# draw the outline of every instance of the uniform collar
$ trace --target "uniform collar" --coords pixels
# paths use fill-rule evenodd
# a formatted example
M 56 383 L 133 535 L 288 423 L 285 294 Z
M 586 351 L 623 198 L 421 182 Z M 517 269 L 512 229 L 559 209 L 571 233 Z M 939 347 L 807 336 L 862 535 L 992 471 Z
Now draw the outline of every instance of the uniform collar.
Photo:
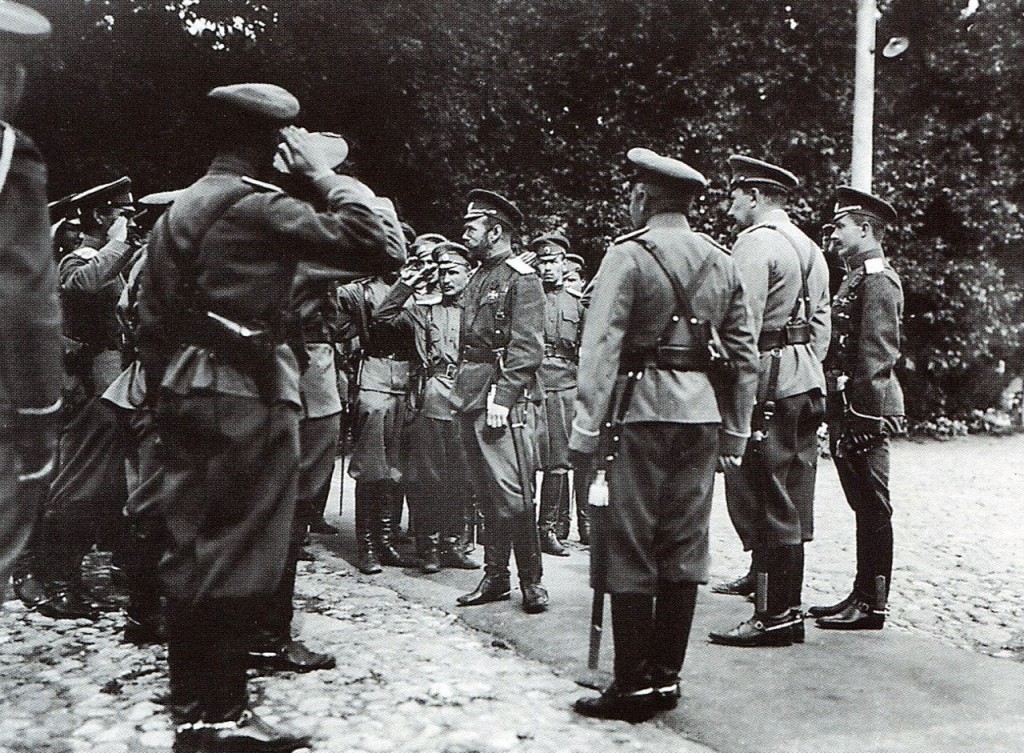
M 487 270 L 492 269 L 509 259 L 513 254 L 509 252 L 502 255 L 488 258 L 482 261 L 480 265 L 481 270 Z
M 690 224 L 685 214 L 678 212 L 666 212 L 653 215 L 645 225 L 650 229 L 667 228 L 680 228 L 686 230 L 690 230 Z
M 775 207 L 765 212 L 756 224 L 769 224 L 781 222 L 789 223 L 790 219 L 785 209 Z
M 863 266 L 864 262 L 870 259 L 879 258 L 884 258 L 884 253 L 880 245 L 876 247 L 858 252 L 847 259 L 847 265 L 850 270 L 855 270 Z
M 220 174 L 228 174 L 242 176 L 257 177 L 261 172 L 260 168 L 252 162 L 232 153 L 227 152 L 218 154 L 213 161 L 208 171 L 209 173 Z

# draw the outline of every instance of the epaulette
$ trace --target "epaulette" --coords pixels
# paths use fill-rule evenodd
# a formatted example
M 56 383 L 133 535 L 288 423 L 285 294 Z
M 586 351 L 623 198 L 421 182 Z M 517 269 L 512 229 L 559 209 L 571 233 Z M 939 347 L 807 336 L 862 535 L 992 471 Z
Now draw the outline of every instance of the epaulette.
M 864 260 L 864 270 L 866 274 L 874 274 L 883 272 L 885 269 L 885 258 L 877 257 Z
M 98 250 L 87 246 L 75 250 L 71 255 L 79 257 L 87 261 L 93 259 L 99 252 Z
M 635 239 L 648 232 L 649 228 L 646 226 L 625 234 L 614 239 L 611 245 L 615 245 L 627 242 Z
M 512 256 L 505 260 L 505 263 L 520 274 L 523 275 L 531 274 L 535 273 L 535 269 L 517 256 Z
M 255 179 L 248 176 L 242 176 L 242 182 L 262 192 L 285 193 L 284 189 L 273 184 Z
M 697 235 L 707 241 L 713 246 L 720 251 L 727 255 L 731 254 L 730 250 L 719 242 L 709 235 L 705 233 L 698 232 Z

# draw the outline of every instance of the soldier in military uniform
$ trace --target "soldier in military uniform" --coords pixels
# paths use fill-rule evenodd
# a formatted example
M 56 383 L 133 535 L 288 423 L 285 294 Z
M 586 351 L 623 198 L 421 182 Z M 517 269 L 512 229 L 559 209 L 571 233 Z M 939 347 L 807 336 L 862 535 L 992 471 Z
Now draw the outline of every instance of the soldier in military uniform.
M 121 372 L 120 333 L 116 310 L 130 262 L 138 248 L 128 242 L 129 218 L 133 211 L 130 179 L 126 177 L 79 193 L 67 202 L 67 209 L 80 212 L 84 234 L 82 246 L 59 261 L 58 270 L 64 317 L 65 361 L 69 378 L 65 388 L 65 410 L 57 473 L 51 485 L 45 513 L 26 553 L 31 561 L 21 563 L 15 575 L 15 589 L 24 602 L 52 618 L 97 619 L 100 610 L 116 608 L 85 594 L 80 575 L 81 561 L 98 539 L 110 547 L 120 539 L 121 512 L 127 497 L 125 470 L 127 446 L 117 409 L 100 397 Z
M 716 465 L 731 468 L 741 464 L 757 380 L 758 358 L 739 270 L 726 252 L 708 237 L 691 231 L 686 215 L 693 198 L 707 186 L 706 179 L 689 165 L 644 149 L 631 149 L 627 155 L 637 172 L 628 207 L 635 230 L 613 242 L 596 275 L 582 343 L 577 402 L 569 447 L 577 473 L 593 468 L 603 425 L 613 423 L 608 471 L 609 515 L 596 521 L 591 548 L 591 587 L 611 594 L 615 681 L 597 698 L 580 698 L 574 706 L 578 713 L 593 717 L 643 721 L 678 704 L 678 677 L 685 655 L 699 583 L 706 582 L 709 556 L 708 530 Z M 715 340 L 733 365 L 731 379 L 715 374 L 709 343 Z
M 808 613 L 822 629 L 847 630 L 880 629 L 884 626 L 893 555 L 892 506 L 889 493 L 890 437 L 905 432 L 903 392 L 894 370 L 900 356 L 901 326 L 904 299 L 900 280 L 881 250 L 886 227 L 897 222 L 897 213 L 888 202 L 870 194 L 847 187 L 838 188 L 830 241 L 849 269 L 832 303 L 833 339 L 825 362 L 828 419 L 833 459 L 847 500 L 855 514 L 857 571 L 852 592 L 835 605 L 810 607 Z
M 538 525 L 543 553 L 556 556 L 570 556 L 560 541 L 568 537 L 570 502 L 568 447 L 576 390 L 579 343 L 582 332 L 583 309 L 581 292 L 564 284 L 564 262 L 569 243 L 563 234 L 555 233 L 540 236 L 531 242 L 530 248 L 536 255 L 536 266 L 545 292 L 544 359 L 537 376 L 545 391 L 545 408 L 540 435 L 540 454 L 543 473 L 540 494 L 540 507 Z M 581 541 L 588 538 L 586 509 L 579 508 L 578 523 Z
M 268 84 L 241 84 L 213 89 L 208 97 L 217 155 L 207 173 L 181 194 L 152 232 L 140 296 L 139 354 L 145 370 L 148 396 L 158 396 L 157 421 L 163 469 L 160 505 L 170 542 L 159 568 L 167 604 L 168 659 L 178 747 L 182 749 L 284 751 L 306 746 L 310 740 L 273 729 L 248 711 L 246 671 L 249 627 L 253 615 L 270 608 L 287 564 L 296 500 L 300 404 L 298 362 L 285 341 L 282 320 L 299 260 L 310 260 L 354 274 L 382 274 L 401 266 L 405 248 L 393 213 L 378 205 L 374 194 L 357 180 L 334 174 L 323 152 L 303 129 L 281 127 L 298 116 L 299 104 L 289 92 Z M 328 206 L 324 212 L 250 176 L 266 176 L 282 137 L 291 171 L 307 176 Z
M 752 552 L 753 566 L 746 576 L 715 591 L 745 595 L 754 591 L 755 573 L 767 574 L 767 593 L 760 594 L 754 616 L 731 630 L 710 633 L 711 642 L 739 646 L 787 645 L 803 639 L 803 616 L 800 610 L 804 563 L 803 544 L 813 539 L 813 503 L 817 456 L 817 429 L 825 415 L 824 378 L 821 363 L 827 350 L 830 334 L 828 268 L 820 247 L 790 221 L 785 209 L 787 193 L 798 185 L 798 179 L 788 170 L 757 159 L 735 155 L 728 160 L 732 173 L 730 214 L 741 231 L 731 253 L 743 280 L 752 317 L 751 322 L 761 356 L 758 395 L 752 421 L 754 432 L 740 468 L 726 475 L 726 495 L 729 511 L 745 549 Z
M 535 433 L 535 409 L 530 400 L 538 397 L 537 373 L 544 356 L 543 335 L 544 297 L 542 284 L 529 264 L 512 254 L 512 241 L 524 218 L 517 207 L 495 192 L 473 189 L 465 216 L 463 243 L 480 266 L 465 290 L 460 340 L 461 353 L 452 394 L 474 487 L 483 510 L 486 528 L 485 574 L 475 590 L 456 599 L 459 605 L 468 606 L 509 599 L 511 588 L 508 563 L 514 549 L 525 612 L 534 613 L 546 610 L 549 596 L 541 584 L 542 564 L 534 508 L 534 478 L 537 466 Z
M 462 294 L 470 278 L 471 266 L 466 249 L 458 244 L 445 241 L 429 245 L 439 275 L 440 297 L 437 301 L 406 305 L 423 280 L 433 276 L 430 266 L 416 265 L 403 269 L 399 281 L 392 287 L 375 312 L 374 321 L 378 330 L 394 330 L 401 336 L 414 336 L 420 364 L 420 391 L 415 401 L 417 408 L 408 428 L 408 454 L 406 462 L 406 480 L 418 538 L 423 573 L 437 573 L 441 568 L 478 569 L 481 565 L 466 556 L 459 545 L 469 493 L 465 453 L 453 414 L 451 391 L 459 355 L 459 337 L 463 307 Z
M 357 325 L 362 356 L 357 376 L 358 392 L 356 400 L 355 441 L 348 472 L 355 481 L 355 520 L 358 555 L 357 568 L 365 574 L 381 573 L 381 565 L 412 568 L 416 563 L 399 552 L 395 545 L 393 524 L 396 509 L 401 510 L 402 455 L 406 420 L 406 396 L 410 385 L 411 363 L 416 357 L 413 337 L 395 337 L 393 333 L 377 333 L 373 327 L 373 312 L 390 289 L 393 279 L 378 276 L 342 285 L 338 291 L 341 308 Z
M 5 592 L 16 559 L 27 542 L 45 498 L 47 485 L 52 473 L 59 426 L 61 365 L 60 360 L 60 311 L 57 296 L 57 277 L 51 247 L 46 201 L 47 168 L 37 148 L 27 136 L 9 124 L 24 93 L 27 70 L 24 62 L 33 45 L 50 34 L 50 22 L 36 11 L 13 1 L 0 4 L 0 459 L 0 584 L 0 592 Z
M 564 264 L 563 281 L 565 286 L 571 289 L 576 290 L 582 293 L 586 285 L 586 266 L 585 261 L 582 256 L 572 253 L 566 253 Z

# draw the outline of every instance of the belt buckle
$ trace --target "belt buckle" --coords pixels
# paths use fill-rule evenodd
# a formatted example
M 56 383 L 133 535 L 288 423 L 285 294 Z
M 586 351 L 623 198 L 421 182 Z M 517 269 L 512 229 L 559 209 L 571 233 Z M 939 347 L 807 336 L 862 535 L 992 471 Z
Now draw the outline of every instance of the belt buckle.
M 454 378 L 457 371 L 457 364 L 451 363 L 446 365 L 444 373 L 446 378 Z

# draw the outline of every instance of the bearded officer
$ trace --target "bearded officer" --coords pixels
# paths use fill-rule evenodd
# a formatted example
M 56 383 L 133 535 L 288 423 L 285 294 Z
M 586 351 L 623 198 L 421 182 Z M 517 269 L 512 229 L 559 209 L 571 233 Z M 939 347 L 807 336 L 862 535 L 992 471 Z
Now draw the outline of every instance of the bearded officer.
M 761 594 L 753 617 L 732 630 L 711 632 L 711 642 L 739 646 L 784 645 L 803 640 L 803 616 L 800 610 L 804 566 L 803 545 L 813 539 L 813 502 L 818 450 L 816 432 L 824 416 L 824 376 L 821 365 L 827 351 L 831 329 L 827 264 L 819 246 L 791 222 L 785 210 L 786 195 L 798 185 L 798 179 L 788 170 L 757 159 L 736 155 L 727 160 L 732 172 L 732 201 L 729 211 L 741 231 L 731 253 L 744 281 L 761 358 L 758 397 L 752 420 L 754 431 L 741 467 L 726 476 L 726 498 L 745 549 L 752 550 L 753 572 L 767 574 L 766 594 Z M 751 592 L 746 588 L 733 585 L 733 592 Z
M 568 445 L 576 393 L 577 368 L 583 317 L 582 293 L 564 283 L 565 259 L 570 243 L 560 232 L 541 236 L 531 241 L 530 248 L 537 256 L 535 264 L 545 292 L 544 357 L 538 376 L 545 392 L 545 410 L 540 433 L 541 459 L 543 471 L 538 525 L 543 553 L 568 557 L 569 553 L 560 542 L 568 537 L 570 522 L 570 499 Z M 578 508 L 578 525 L 580 538 L 585 544 L 588 539 L 588 525 L 585 508 Z
M 61 368 L 60 311 L 57 295 L 57 277 L 52 253 L 46 197 L 47 168 L 32 140 L 7 122 L 14 118 L 25 89 L 26 60 L 35 43 L 50 35 L 50 22 L 39 13 L 14 1 L 0 4 L 0 458 L 0 591 L 5 591 L 16 558 L 26 544 L 43 503 L 52 471 L 59 426 Z
M 694 198 L 708 185 L 704 176 L 686 164 L 645 149 L 631 149 L 627 155 L 637 172 L 628 207 L 635 230 L 612 243 L 596 276 L 581 347 L 580 380 L 570 445 L 576 472 L 592 469 L 603 425 L 612 422 L 608 517 L 595 521 L 591 553 L 591 587 L 611 594 L 615 681 L 599 697 L 578 699 L 574 709 L 585 716 L 641 722 L 678 704 L 678 677 L 685 655 L 699 583 L 706 582 L 709 556 L 708 530 L 716 465 L 733 468 L 741 463 L 757 379 L 757 353 L 739 270 L 724 249 L 691 229 L 686 214 Z M 713 376 L 708 342 L 714 333 L 735 370 L 731 380 Z
M 289 92 L 269 84 L 240 84 L 212 89 L 208 101 L 218 153 L 207 174 L 183 192 L 153 230 L 140 296 L 139 350 L 150 396 L 158 396 L 157 421 L 163 464 L 161 508 L 170 543 L 159 568 L 167 605 L 168 660 L 179 746 L 207 750 L 287 751 L 308 745 L 308 739 L 275 730 L 248 711 L 246 671 L 249 625 L 253 615 L 269 608 L 286 566 L 295 511 L 299 448 L 299 377 L 296 359 L 284 340 L 281 322 L 299 260 L 312 260 L 357 274 L 385 273 L 401 265 L 405 247 L 392 212 L 387 222 L 377 216 L 375 195 L 357 180 L 337 175 L 307 131 L 281 127 L 298 116 L 299 104 Z M 280 139 L 285 139 L 290 170 L 306 175 L 328 205 L 323 212 L 249 176 L 267 175 Z
M 894 370 L 900 356 L 901 328 L 904 301 L 901 281 L 881 249 L 887 227 L 898 221 L 896 210 L 884 199 L 847 187 L 837 189 L 831 244 L 849 269 L 832 303 L 833 338 L 825 364 L 828 393 L 828 419 L 834 463 L 856 523 L 856 575 L 852 592 L 835 605 L 810 607 L 808 613 L 820 628 L 839 630 L 878 630 L 884 626 L 892 569 L 893 551 L 892 508 L 889 489 L 890 437 L 906 432 L 903 393 Z
M 531 614 L 546 610 L 549 596 L 541 584 L 542 564 L 533 503 L 536 462 L 534 399 L 538 398 L 537 373 L 544 356 L 543 335 L 544 295 L 542 285 L 531 266 L 512 254 L 512 244 L 524 217 L 518 208 L 501 195 L 477 188 L 470 192 L 463 233 L 464 245 L 480 266 L 465 290 L 461 332 L 461 353 L 452 396 L 474 486 L 483 510 L 486 529 L 485 574 L 475 591 L 457 598 L 458 605 L 469 606 L 508 599 L 511 589 L 508 566 L 511 552 L 515 552 L 524 610 Z

